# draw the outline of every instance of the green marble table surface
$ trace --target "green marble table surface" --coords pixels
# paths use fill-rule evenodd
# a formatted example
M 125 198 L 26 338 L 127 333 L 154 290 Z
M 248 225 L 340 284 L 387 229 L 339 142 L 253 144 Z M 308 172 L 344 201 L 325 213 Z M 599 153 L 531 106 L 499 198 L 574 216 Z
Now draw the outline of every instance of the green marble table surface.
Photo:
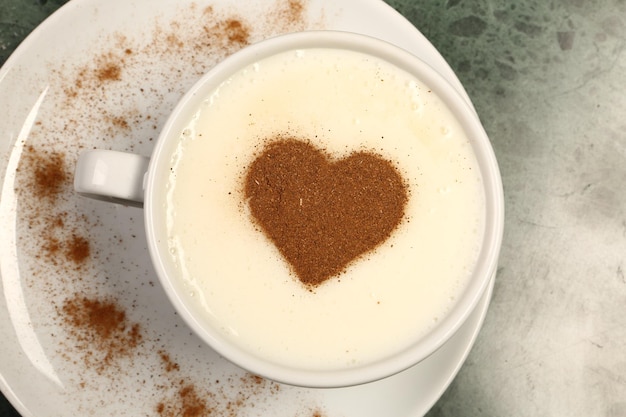
M 494 146 L 502 174 L 506 198 L 507 215 L 501 260 L 491 305 L 483 329 L 462 370 L 428 416 L 626 416 L 626 3 L 622 0 L 591 1 L 575 0 L 388 0 L 432 42 L 457 73 L 473 101 Z M 66 2 L 62 0 L 0 0 L 0 65 L 4 62 L 21 41 L 46 17 Z M 0 406 L 1 416 L 18 416 L 3 396 Z

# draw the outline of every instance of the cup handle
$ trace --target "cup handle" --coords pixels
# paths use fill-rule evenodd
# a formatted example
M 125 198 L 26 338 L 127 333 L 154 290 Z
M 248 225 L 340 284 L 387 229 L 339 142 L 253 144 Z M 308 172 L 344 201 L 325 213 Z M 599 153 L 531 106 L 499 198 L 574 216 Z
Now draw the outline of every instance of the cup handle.
M 81 195 L 92 199 L 136 207 L 143 207 L 144 195 L 144 179 L 148 170 L 149 158 L 139 155 L 130 153 L 99 149 L 85 151 L 80 154 L 76 164 L 74 180 L 74 190 Z

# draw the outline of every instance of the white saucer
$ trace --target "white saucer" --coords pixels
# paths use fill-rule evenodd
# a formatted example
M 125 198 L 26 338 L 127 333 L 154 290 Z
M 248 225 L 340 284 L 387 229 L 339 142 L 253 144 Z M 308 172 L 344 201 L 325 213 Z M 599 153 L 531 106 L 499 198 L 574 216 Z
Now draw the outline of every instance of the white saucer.
M 70 179 L 54 175 L 73 171 L 73 162 L 80 149 L 94 147 L 131 151 L 149 155 L 160 126 L 183 92 L 206 70 L 243 40 L 252 42 L 281 33 L 310 29 L 345 30 L 382 38 L 411 51 L 441 72 L 467 98 L 464 90 L 447 63 L 415 27 L 380 0 L 370 0 L 264 0 L 241 2 L 225 0 L 198 0 L 194 3 L 175 0 L 72 0 L 37 28 L 0 69 L 0 144 L 1 155 L 0 250 L 1 295 L 0 306 L 0 388 L 23 416 L 103 415 L 154 415 L 166 417 L 194 406 L 223 415 L 327 417 L 421 416 L 437 401 L 457 373 L 472 346 L 488 308 L 493 284 L 462 328 L 431 358 L 396 376 L 375 383 L 345 389 L 312 390 L 289 387 L 251 378 L 204 346 L 178 318 L 158 285 L 147 256 L 141 210 L 81 199 L 72 193 Z M 68 299 L 107 302 L 114 299 L 117 310 L 123 313 L 122 346 L 84 332 L 64 311 Z M 128 330 L 135 324 L 142 339 L 132 338 Z M 59 154 L 66 167 L 49 163 Z

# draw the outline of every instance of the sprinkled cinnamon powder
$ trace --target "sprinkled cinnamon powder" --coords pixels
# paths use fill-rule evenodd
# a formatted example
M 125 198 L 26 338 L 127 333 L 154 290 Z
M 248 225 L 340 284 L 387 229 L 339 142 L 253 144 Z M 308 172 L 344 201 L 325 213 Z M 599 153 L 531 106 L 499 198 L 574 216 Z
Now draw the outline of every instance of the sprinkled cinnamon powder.
M 97 69 L 96 73 L 96 77 L 100 82 L 111 81 L 117 81 L 121 79 L 121 67 L 117 64 L 112 62 L 108 62 L 102 66 Z
M 241 20 L 233 19 L 228 19 L 220 25 L 219 29 L 223 29 L 224 33 L 228 39 L 229 42 L 231 42 L 242 45 L 249 44 L 250 30 Z
M 67 243 L 66 254 L 67 258 L 77 264 L 84 262 L 90 255 L 90 242 L 85 237 L 73 234 Z
M 161 401 L 157 403 L 155 410 L 159 416 L 164 417 L 184 416 L 203 417 L 208 416 L 235 417 L 241 415 L 242 410 L 253 408 L 273 395 L 277 395 L 281 388 L 278 384 L 254 375 L 247 373 L 239 378 L 229 378 L 224 381 L 217 380 L 212 383 L 210 388 L 193 383 L 187 377 L 172 381 L 172 393 L 168 396 L 164 396 Z
M 185 384 L 182 380 L 181 385 L 174 397 L 171 401 L 157 403 L 156 411 L 160 417 L 205 417 L 213 414 L 213 410 L 208 402 L 206 397 L 199 395 L 194 385 Z
M 127 318 L 124 309 L 119 306 L 115 300 L 109 298 L 105 299 L 91 298 L 85 296 L 77 295 L 66 300 L 63 305 L 60 312 L 70 334 L 78 344 L 79 349 L 83 354 L 85 365 L 96 368 L 98 372 L 101 372 L 120 358 L 130 356 L 143 341 L 139 323 L 130 323 Z
M 51 265 L 58 266 L 66 265 L 68 269 L 80 270 L 86 263 L 89 259 L 91 254 L 91 243 L 86 237 L 79 235 L 77 231 L 66 231 L 63 225 L 56 224 L 50 221 L 51 228 L 42 232 L 41 236 L 41 247 L 42 251 L 39 257 L 44 257 Z M 45 217 L 44 220 L 49 220 Z
M 114 126 L 119 128 L 123 130 L 128 130 L 130 129 L 130 125 L 127 119 L 121 116 L 106 116 L 107 120 Z
M 302 0 L 289 0 L 287 3 L 287 7 L 279 12 L 283 15 L 280 17 L 290 22 L 295 22 L 302 21 L 304 13 L 306 9 L 304 4 Z
M 169 354 L 163 350 L 160 350 L 156 353 L 158 353 L 161 359 L 166 372 L 171 372 L 180 370 L 178 363 L 174 362 L 171 358 Z
M 83 265 L 89 257 L 91 252 L 89 240 L 76 230 L 66 231 L 66 219 L 69 214 L 65 211 L 59 211 L 56 206 L 61 203 L 60 198 L 71 189 L 71 175 L 66 165 L 66 153 L 29 145 L 24 148 L 18 171 L 24 177 L 24 181 L 18 181 L 17 192 L 21 197 L 32 195 L 35 199 L 34 203 L 22 207 L 28 215 L 31 230 L 42 229 L 37 233 L 41 240 L 40 245 L 41 251 L 37 256 L 44 256 L 52 265 L 59 265 L 64 261 L 68 261 L 75 266 Z M 22 198 L 22 202 L 29 201 Z
M 278 137 L 270 140 L 267 146 L 249 167 L 245 178 L 244 193 L 254 220 L 291 266 L 302 283 L 309 287 L 314 287 L 339 274 L 353 261 L 374 249 L 387 240 L 403 219 L 405 206 L 408 200 L 408 187 L 393 163 L 371 152 L 354 152 L 345 158 L 336 161 L 304 140 Z
M 30 145 L 24 147 L 24 151 L 20 165 L 21 170 L 26 166 L 30 168 L 26 172 L 31 175 L 30 182 L 30 188 L 35 196 L 40 199 L 45 199 L 54 201 L 67 184 L 69 177 L 64 153 L 51 150 L 50 151 Z

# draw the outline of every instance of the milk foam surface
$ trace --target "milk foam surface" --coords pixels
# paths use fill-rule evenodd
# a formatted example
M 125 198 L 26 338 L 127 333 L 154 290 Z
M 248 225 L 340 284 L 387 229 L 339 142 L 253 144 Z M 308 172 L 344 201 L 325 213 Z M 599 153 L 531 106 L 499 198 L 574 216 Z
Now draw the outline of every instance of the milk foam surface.
M 234 75 L 211 94 L 190 121 L 173 159 L 166 205 L 170 250 L 180 276 L 205 312 L 207 319 L 240 345 L 263 357 L 302 368 L 339 369 L 375 360 L 406 346 L 430 329 L 445 314 L 467 282 L 478 255 L 484 227 L 484 194 L 479 170 L 473 151 L 463 131 L 439 98 L 414 77 L 386 63 L 355 52 L 315 49 L 294 51 L 267 58 Z M 310 292 L 294 275 L 277 250 L 255 226 L 242 194 L 246 169 L 267 142 L 281 134 L 302 138 L 340 158 L 356 150 L 371 150 L 395 162 L 409 185 L 410 193 L 404 220 L 388 241 L 350 266 L 346 272 Z

